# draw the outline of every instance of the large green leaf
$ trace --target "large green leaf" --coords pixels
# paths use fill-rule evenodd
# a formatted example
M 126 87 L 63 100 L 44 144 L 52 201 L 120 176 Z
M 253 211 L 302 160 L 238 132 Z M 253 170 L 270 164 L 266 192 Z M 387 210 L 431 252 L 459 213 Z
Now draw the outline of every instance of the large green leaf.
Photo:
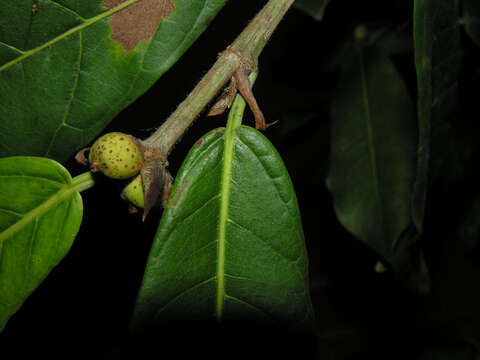
M 460 43 L 459 22 L 459 6 L 457 0 L 416 0 L 414 6 L 414 45 L 418 92 L 418 135 L 419 133 L 416 178 L 413 193 L 412 209 L 413 219 L 418 231 L 422 232 L 426 198 L 429 179 L 430 158 L 436 159 L 441 153 L 445 141 L 448 141 L 448 123 L 454 114 L 457 102 L 458 82 L 458 77 L 462 52 Z
M 416 135 L 414 110 L 404 82 L 392 63 L 384 54 L 373 48 L 356 47 L 350 58 L 350 64 L 344 68 L 332 109 L 331 149 L 329 174 L 327 178 L 327 186 L 332 194 L 335 211 L 339 220 L 346 229 L 375 251 L 393 267 L 401 277 L 406 277 L 416 266 L 411 254 L 412 239 L 407 236 L 412 224 L 410 201 L 415 169 Z
M 35 155 L 51 157 L 62 162 L 79 148 L 91 140 L 123 109 L 149 88 L 164 72 L 168 70 L 195 40 L 227 0 L 164 0 L 107 0 L 109 5 L 123 2 L 107 11 L 102 6 L 104 0 L 37 0 L 37 8 L 32 9 L 32 1 L 9 1 L 7 6 L 0 6 L 0 157 L 15 155 Z M 156 15 L 167 14 L 168 5 L 174 6 L 167 20 L 161 21 L 155 34 L 132 47 L 135 41 L 128 36 L 142 30 L 143 22 Z M 147 7 L 139 12 L 142 18 L 116 18 L 116 31 L 113 35 L 109 20 L 133 10 L 136 5 Z M 120 41 L 124 33 L 127 40 Z
M 177 176 L 167 208 L 164 213 L 150 253 L 134 316 L 134 325 L 138 328 L 161 324 L 163 320 L 170 318 L 234 319 L 245 318 L 284 322 L 301 326 L 312 321 L 312 308 L 308 289 L 307 258 L 297 200 L 288 174 L 279 155 L 265 137 L 254 129 L 243 126 L 236 128 L 230 126 L 226 129 L 213 130 L 199 140 L 190 151 Z
M 480 2 L 476 0 L 463 0 L 463 19 L 465 26 L 466 31 L 475 43 L 480 46 Z
M 43 158 L 27 157 L 11 157 L 0 159 L 0 331 L 4 327 L 9 318 L 20 308 L 24 301 L 66 254 L 70 248 L 77 233 L 82 219 L 83 207 L 79 192 L 92 184 L 89 173 L 72 179 L 68 171 L 55 161 Z

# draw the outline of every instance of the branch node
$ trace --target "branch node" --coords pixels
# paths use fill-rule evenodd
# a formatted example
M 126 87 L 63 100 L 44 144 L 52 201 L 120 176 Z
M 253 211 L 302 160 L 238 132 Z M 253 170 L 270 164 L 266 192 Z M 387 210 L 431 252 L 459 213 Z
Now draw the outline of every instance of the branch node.
M 220 53 L 220 56 L 222 56 L 226 57 L 230 55 L 233 55 L 238 58 L 239 62 L 239 68 L 245 69 L 250 71 L 251 72 L 258 72 L 258 58 L 253 58 L 250 56 L 245 55 L 238 51 L 232 49 L 232 45 L 229 45 L 224 51 Z

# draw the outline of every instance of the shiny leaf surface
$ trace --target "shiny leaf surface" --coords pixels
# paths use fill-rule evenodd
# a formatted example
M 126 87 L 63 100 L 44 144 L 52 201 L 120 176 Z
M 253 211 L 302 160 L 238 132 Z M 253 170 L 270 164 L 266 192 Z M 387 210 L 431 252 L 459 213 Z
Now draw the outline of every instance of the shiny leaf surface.
M 313 317 L 308 287 L 307 259 L 297 200 L 288 174 L 279 155 L 265 137 L 252 128 L 242 126 L 235 129 L 217 129 L 204 136 L 194 145 L 179 171 L 150 253 L 134 316 L 134 327 L 141 328 L 160 325 L 167 318 L 237 319 L 258 319 L 262 321 L 283 321 L 301 326 L 310 323 Z
M 82 217 L 83 207 L 79 192 L 92 184 L 89 172 L 72 180 L 68 171 L 55 161 L 43 158 L 25 157 L 0 158 L 0 331 L 4 327 L 9 318 L 18 310 L 25 300 L 68 252 L 79 229 Z

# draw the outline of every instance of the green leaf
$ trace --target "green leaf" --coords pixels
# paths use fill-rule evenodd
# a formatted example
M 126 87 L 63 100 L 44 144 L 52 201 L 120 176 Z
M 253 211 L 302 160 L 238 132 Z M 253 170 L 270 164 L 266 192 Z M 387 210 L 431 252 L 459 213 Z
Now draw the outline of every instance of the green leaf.
M 216 129 L 201 138 L 191 149 L 178 174 L 150 253 L 134 316 L 134 326 L 138 328 L 159 323 L 167 318 L 204 318 L 230 319 L 247 318 L 292 323 L 300 327 L 311 322 L 313 316 L 308 286 L 307 259 L 298 205 L 291 181 L 280 157 L 268 140 L 256 130 L 243 126 L 236 128 L 229 125 L 228 130 Z
M 94 138 L 118 113 L 145 92 L 162 74 L 166 72 L 196 39 L 227 0 L 202 0 L 176 1 L 128 0 L 107 11 L 102 6 L 103 0 L 78 1 L 74 0 L 38 0 L 36 12 L 32 9 L 32 1 L 14 1 L 0 8 L 0 157 L 16 155 L 33 155 L 46 156 L 62 161 Z M 128 34 L 135 34 L 142 31 L 142 26 L 134 26 L 120 17 L 138 5 L 151 7 L 141 15 L 148 18 L 155 15 L 152 6 L 157 11 L 164 12 L 168 4 L 174 6 L 167 19 L 162 21 L 154 35 L 139 42 L 134 47 Z M 113 22 L 116 16 L 120 18 L 114 27 Z M 143 24 L 143 18 L 138 20 L 135 24 Z M 121 1 L 105 0 L 109 4 Z M 128 35 L 122 41 L 122 32 Z M 112 35 L 112 27 L 117 30 Z
M 55 161 L 43 158 L 27 157 L 11 157 L 0 159 L 0 331 L 4 328 L 9 318 L 20 308 L 24 301 L 68 252 L 78 231 L 82 219 L 83 207 L 79 191 L 93 185 L 90 172 L 72 179 L 68 171 Z
M 413 258 L 411 252 L 412 239 L 408 236 L 411 226 L 411 210 L 410 203 L 412 186 L 415 172 L 416 135 L 414 110 L 405 83 L 391 62 L 384 54 L 373 48 L 356 47 L 350 56 L 351 62 L 343 71 L 332 108 L 332 118 L 330 168 L 327 180 L 327 186 L 332 195 L 336 215 L 344 227 L 388 262 L 401 277 L 406 277 L 419 260 L 418 256 Z
M 458 21 L 459 17 L 459 8 L 457 0 L 416 0 L 414 4 L 414 46 L 418 93 L 418 148 L 416 178 L 413 190 L 412 210 L 413 220 L 420 234 L 422 231 L 429 176 L 430 157 L 435 158 L 442 148 L 444 140 L 441 136 L 436 137 L 448 124 L 454 114 L 457 101 L 459 68 L 462 54 Z
M 480 47 L 480 3 L 476 0 L 463 0 L 463 21 L 465 25 L 465 29 L 467 33 L 476 44 Z
M 294 6 L 310 15 L 318 21 L 322 20 L 327 6 L 331 0 L 297 0 L 294 2 Z

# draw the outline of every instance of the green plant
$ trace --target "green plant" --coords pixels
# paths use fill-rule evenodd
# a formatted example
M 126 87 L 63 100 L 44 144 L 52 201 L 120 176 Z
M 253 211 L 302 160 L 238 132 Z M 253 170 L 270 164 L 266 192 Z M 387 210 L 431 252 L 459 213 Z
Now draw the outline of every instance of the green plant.
M 222 342 L 237 349 L 247 357 L 258 340 L 258 356 L 312 357 L 355 358 L 358 352 L 373 358 L 397 357 L 410 358 L 449 357 L 468 358 L 477 352 L 480 329 L 451 323 L 476 313 L 465 310 L 449 317 L 435 310 L 444 278 L 440 253 L 449 246 L 432 241 L 445 233 L 461 253 L 468 238 L 471 254 L 479 234 L 477 196 L 471 171 L 478 149 L 474 140 L 479 128 L 469 122 L 466 110 L 474 104 L 465 84 L 477 78 L 479 8 L 474 0 L 400 1 L 353 4 L 347 1 L 269 0 L 217 59 L 189 94 L 167 118 L 169 93 L 185 92 L 184 82 L 195 77 L 187 73 L 180 80 L 167 77 L 186 72 L 181 67 L 162 77 L 180 58 L 193 70 L 207 50 L 181 55 L 215 33 L 215 24 L 197 41 L 227 0 L 57 0 L 36 0 L 0 6 L 0 332 L 0 348 L 8 343 L 9 329 L 28 309 L 28 300 L 68 267 L 69 259 L 83 259 L 75 279 L 106 278 L 91 293 L 99 292 L 93 307 L 85 299 L 75 302 L 99 318 L 92 308 L 108 308 L 111 301 L 101 302 L 103 284 L 118 284 L 114 299 L 120 301 L 129 344 L 123 344 L 118 333 L 106 346 L 109 356 L 131 358 L 158 346 L 175 348 L 198 355 L 198 347 L 183 345 L 215 341 L 216 356 Z M 459 210 L 438 226 L 444 196 Z M 240 11 L 259 11 L 260 4 L 228 4 L 224 10 Z M 458 270 L 470 265 L 469 276 L 476 280 L 477 264 L 459 256 Z M 79 253 L 83 239 L 93 239 L 88 251 Z M 393 355 L 387 349 L 398 348 L 402 338 L 406 349 Z M 130 162 L 134 146 L 138 156 Z M 154 90 L 166 80 L 164 90 Z M 321 46 L 321 56 L 312 52 Z

